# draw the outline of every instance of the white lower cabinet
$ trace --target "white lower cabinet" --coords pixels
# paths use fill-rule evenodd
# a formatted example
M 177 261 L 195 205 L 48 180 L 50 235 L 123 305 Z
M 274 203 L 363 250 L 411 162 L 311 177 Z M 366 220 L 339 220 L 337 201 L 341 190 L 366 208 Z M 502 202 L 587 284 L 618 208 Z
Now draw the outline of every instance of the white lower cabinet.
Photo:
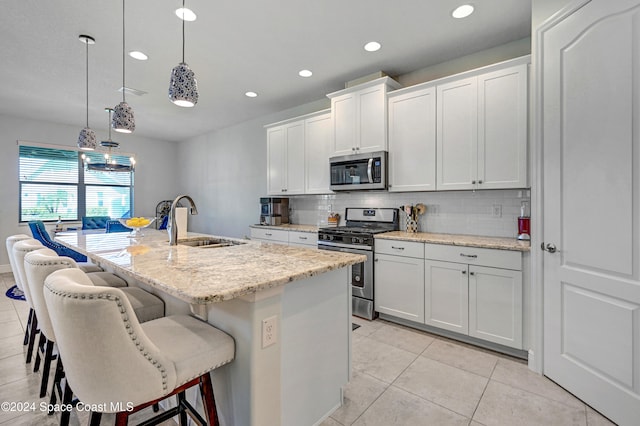
M 317 233 L 304 232 L 300 231 L 288 231 L 288 243 L 290 246 L 294 246 L 306 248 L 317 248 Z
M 523 349 L 523 315 L 522 253 L 513 251 L 378 239 L 376 243 L 375 276 L 375 309 L 380 313 L 518 349 Z
M 468 305 L 469 297 L 467 273 L 467 265 L 457 263 L 429 260 L 425 260 L 424 296 L 425 314 L 425 324 L 463 334 L 468 334 Z
M 263 241 L 288 245 L 289 237 L 289 232 L 286 230 L 282 230 L 267 228 L 255 228 L 250 228 L 251 238 L 254 240 L 259 240 Z
M 522 302 L 523 298 L 522 291 L 522 272 L 513 270 L 474 266 L 469 266 L 469 335 L 478 338 L 516 348 L 522 348 Z
M 424 259 L 400 256 L 396 256 L 376 253 L 374 266 L 375 270 L 375 311 L 416 322 L 424 322 L 424 284 Z

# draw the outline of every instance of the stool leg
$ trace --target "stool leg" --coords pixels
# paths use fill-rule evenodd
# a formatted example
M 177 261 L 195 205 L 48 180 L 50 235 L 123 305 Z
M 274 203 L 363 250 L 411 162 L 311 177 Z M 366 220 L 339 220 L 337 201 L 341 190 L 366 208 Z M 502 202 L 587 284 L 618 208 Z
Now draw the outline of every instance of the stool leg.
M 200 377 L 200 390 L 201 390 L 204 408 L 207 416 L 208 426 L 217 426 L 219 423 L 211 379 L 209 371 Z
M 128 418 L 129 412 L 127 411 L 123 411 L 125 412 L 120 412 L 116 413 L 115 426 L 127 426 L 128 422 Z
M 177 402 L 179 409 L 180 407 L 179 420 L 179 425 L 182 426 L 187 426 L 187 414 L 185 410 L 185 392 L 183 391 L 184 392 L 179 392 L 177 395 Z
M 36 358 L 34 364 L 33 372 L 38 372 L 40 366 L 41 358 L 42 360 L 41 353 L 41 349 L 43 353 L 46 345 L 46 337 L 41 332 L 40 337 L 38 343 L 36 347 Z
M 65 384 L 65 387 L 62 400 L 62 404 L 67 405 L 72 403 L 73 393 L 67 381 Z M 70 410 L 63 410 L 61 413 L 60 426 L 68 426 L 70 418 Z
M 53 342 L 45 338 L 46 342 L 44 360 L 42 374 L 40 394 L 41 398 L 45 396 L 48 383 L 51 363 L 53 356 L 53 346 L 54 346 Z M 42 337 L 44 335 L 41 333 Z
M 61 382 L 64 377 L 64 371 L 62 361 L 59 355 L 56 364 L 56 369 L 53 381 L 50 400 L 50 406 L 55 405 L 57 400 L 59 394 L 61 401 L 63 398 L 63 391 Z M 54 413 L 52 409 L 48 414 L 51 415 Z
M 28 343 L 26 363 L 31 363 L 33 349 L 37 333 L 38 333 L 37 324 L 37 317 L 34 311 L 32 315 L 31 325 L 29 331 L 29 339 Z
M 92 411 L 90 415 L 89 424 L 91 426 L 98 426 L 100 425 L 102 413 L 98 412 L 94 412 Z
M 24 336 L 23 345 L 27 345 L 29 341 L 29 333 L 31 325 L 34 312 L 34 310 L 30 309 L 27 323 Z

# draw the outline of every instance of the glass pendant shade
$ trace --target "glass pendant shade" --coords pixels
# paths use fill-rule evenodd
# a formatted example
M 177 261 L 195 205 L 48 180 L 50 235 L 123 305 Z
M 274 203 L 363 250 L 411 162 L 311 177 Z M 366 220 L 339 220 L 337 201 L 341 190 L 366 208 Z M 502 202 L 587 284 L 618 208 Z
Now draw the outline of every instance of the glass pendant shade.
M 193 72 L 186 63 L 183 62 L 172 69 L 170 83 L 168 92 L 169 98 L 176 105 L 183 107 L 193 107 L 198 101 L 198 96 L 197 81 Z
M 135 129 L 135 122 L 132 108 L 125 102 L 123 101 L 116 106 L 113 111 L 113 116 L 111 126 L 115 131 L 123 133 L 132 133 Z
M 96 135 L 94 131 L 88 127 L 84 127 L 81 131 L 79 135 L 77 144 L 79 149 L 84 150 L 95 150 L 97 146 L 97 140 Z

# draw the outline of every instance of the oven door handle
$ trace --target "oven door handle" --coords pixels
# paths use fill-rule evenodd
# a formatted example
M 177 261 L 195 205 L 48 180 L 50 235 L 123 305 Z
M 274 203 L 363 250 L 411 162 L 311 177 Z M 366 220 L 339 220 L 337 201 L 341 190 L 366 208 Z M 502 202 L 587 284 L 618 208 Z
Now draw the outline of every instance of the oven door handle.
M 369 158 L 368 163 L 367 169 L 368 181 L 369 183 L 373 183 L 372 171 L 373 159 L 374 158 Z
M 340 250 L 347 252 L 352 252 L 356 253 L 362 251 L 372 251 L 372 248 L 365 246 L 361 246 L 355 247 L 347 244 L 332 242 L 323 242 L 318 244 L 318 249 L 327 249 L 331 250 L 331 248 L 341 248 L 347 250 Z

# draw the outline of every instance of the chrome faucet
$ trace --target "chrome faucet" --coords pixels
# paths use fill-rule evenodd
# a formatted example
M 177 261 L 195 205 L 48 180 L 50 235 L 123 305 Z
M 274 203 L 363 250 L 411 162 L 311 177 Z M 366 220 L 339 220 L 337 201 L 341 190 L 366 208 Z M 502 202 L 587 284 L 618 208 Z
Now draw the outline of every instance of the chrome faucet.
M 190 196 L 186 195 L 180 195 L 173 201 L 170 209 L 168 222 L 167 227 L 167 231 L 169 235 L 169 246 L 177 245 L 177 227 L 175 215 L 175 211 L 178 204 L 181 199 L 185 198 L 190 204 L 190 212 L 193 216 L 198 214 L 196 206 L 193 200 Z

